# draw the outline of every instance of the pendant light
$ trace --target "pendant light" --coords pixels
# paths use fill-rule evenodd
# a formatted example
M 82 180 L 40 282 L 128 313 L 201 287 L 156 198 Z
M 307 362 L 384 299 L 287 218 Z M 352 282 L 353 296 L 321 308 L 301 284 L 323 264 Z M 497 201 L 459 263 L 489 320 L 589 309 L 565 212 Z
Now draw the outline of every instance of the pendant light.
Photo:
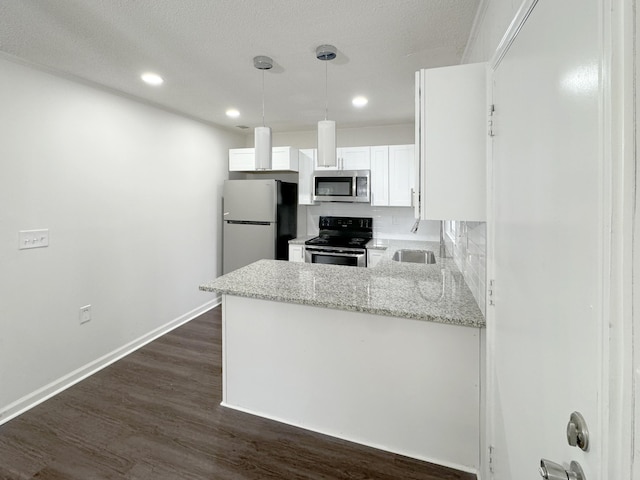
M 265 112 L 264 89 L 264 71 L 273 68 L 273 62 L 271 58 L 264 56 L 257 56 L 253 58 L 255 68 L 262 71 L 262 127 L 255 127 L 254 134 L 255 160 L 255 168 L 258 170 L 270 170 L 272 167 L 272 135 L 271 128 L 265 126 Z
M 336 137 L 336 125 L 335 121 L 328 120 L 328 70 L 327 63 L 325 63 L 325 119 L 318 122 L 318 126 L 317 161 L 319 166 L 330 167 L 337 167 Z M 337 48 L 331 45 L 322 45 L 316 48 L 316 58 L 323 61 L 327 62 L 336 58 Z

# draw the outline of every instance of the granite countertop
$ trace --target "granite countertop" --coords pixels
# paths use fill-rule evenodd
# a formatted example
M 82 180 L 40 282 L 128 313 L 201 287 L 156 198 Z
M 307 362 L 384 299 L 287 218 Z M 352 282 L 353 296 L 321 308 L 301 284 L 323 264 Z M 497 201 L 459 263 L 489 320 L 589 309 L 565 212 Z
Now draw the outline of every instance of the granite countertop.
M 436 257 L 436 264 L 429 265 L 394 262 L 391 257 L 396 250 L 402 248 L 416 248 L 433 250 L 436 255 L 439 249 L 438 242 L 423 242 L 386 240 L 373 242 L 368 248 L 386 250 L 386 254 L 374 268 L 363 268 L 269 260 L 261 260 L 199 286 L 201 290 L 246 297 L 368 313 L 474 327 L 485 327 L 485 320 L 471 292 L 465 282 L 453 259 Z
M 304 245 L 306 241 L 316 237 L 318 235 L 309 235 L 305 236 L 297 237 L 288 241 L 289 245 Z

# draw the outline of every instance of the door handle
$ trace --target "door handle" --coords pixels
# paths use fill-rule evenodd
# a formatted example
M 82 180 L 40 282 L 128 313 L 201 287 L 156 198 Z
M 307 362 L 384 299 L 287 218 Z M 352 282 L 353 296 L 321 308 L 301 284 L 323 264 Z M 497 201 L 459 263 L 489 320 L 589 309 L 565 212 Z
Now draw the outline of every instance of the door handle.
M 546 459 L 541 459 L 540 464 L 539 472 L 542 478 L 546 480 L 585 480 L 584 472 L 578 462 L 572 461 L 568 471 L 561 465 Z

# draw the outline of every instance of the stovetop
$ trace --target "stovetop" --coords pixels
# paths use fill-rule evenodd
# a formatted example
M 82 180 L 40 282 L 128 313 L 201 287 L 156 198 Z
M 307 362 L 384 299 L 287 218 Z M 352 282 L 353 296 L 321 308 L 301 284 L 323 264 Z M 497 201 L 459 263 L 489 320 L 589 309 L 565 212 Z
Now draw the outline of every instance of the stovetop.
M 352 248 L 364 248 L 371 238 L 336 236 L 319 236 L 305 242 L 306 245 L 317 246 L 351 247 Z
M 319 222 L 320 231 L 319 236 L 305 242 L 306 245 L 348 248 L 363 248 L 373 237 L 372 218 L 354 217 L 337 217 L 321 216 Z

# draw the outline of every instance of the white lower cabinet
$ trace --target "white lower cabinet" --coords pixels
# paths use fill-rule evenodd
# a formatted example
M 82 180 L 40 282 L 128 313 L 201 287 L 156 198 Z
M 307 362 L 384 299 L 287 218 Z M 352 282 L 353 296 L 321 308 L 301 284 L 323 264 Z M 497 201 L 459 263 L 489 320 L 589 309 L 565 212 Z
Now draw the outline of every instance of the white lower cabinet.
M 376 206 L 412 206 L 412 192 L 415 182 L 415 145 L 392 145 L 390 146 L 379 146 L 371 147 L 371 192 L 372 196 L 371 205 Z
M 294 262 L 305 262 L 305 249 L 304 245 L 290 244 L 289 247 L 289 261 Z
M 385 250 L 367 249 L 367 250 L 367 266 L 368 268 L 375 267 L 379 262 L 384 255 L 385 253 Z

